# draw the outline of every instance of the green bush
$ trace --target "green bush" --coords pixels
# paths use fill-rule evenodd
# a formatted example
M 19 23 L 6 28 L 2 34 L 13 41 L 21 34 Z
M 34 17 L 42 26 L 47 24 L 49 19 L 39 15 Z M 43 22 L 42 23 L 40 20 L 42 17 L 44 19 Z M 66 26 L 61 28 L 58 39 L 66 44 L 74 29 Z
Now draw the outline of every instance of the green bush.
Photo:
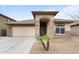
M 49 50 L 49 37 L 46 35 L 41 36 L 37 37 L 37 41 L 41 42 L 45 50 Z M 44 43 L 45 40 L 47 43 Z M 45 47 L 45 45 L 46 45 L 46 46 Z

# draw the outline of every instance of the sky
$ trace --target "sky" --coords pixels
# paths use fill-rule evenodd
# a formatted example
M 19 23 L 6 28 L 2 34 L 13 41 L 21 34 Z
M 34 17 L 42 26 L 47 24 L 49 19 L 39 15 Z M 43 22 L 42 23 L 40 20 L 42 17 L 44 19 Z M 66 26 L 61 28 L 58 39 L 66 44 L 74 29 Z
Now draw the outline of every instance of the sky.
M 68 6 L 62 9 L 55 17 L 55 18 L 62 19 L 66 19 L 75 20 L 79 20 L 79 5 L 72 5 Z
M 18 21 L 25 20 L 33 19 L 33 17 L 31 11 L 43 11 L 41 10 L 46 11 L 62 11 L 64 7 L 65 8 L 69 5 L 0 5 L 0 13 L 1 13 L 10 17 Z

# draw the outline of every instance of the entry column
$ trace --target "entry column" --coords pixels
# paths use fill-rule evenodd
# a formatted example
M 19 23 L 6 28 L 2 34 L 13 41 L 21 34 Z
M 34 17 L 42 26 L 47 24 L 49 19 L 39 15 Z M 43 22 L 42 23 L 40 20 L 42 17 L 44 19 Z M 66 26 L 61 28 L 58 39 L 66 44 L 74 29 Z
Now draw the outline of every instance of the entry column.
M 40 36 L 40 22 L 36 17 L 35 24 L 35 36 L 38 37 Z
M 49 35 L 50 39 L 53 39 L 54 37 L 54 21 L 53 16 L 51 16 L 49 22 Z

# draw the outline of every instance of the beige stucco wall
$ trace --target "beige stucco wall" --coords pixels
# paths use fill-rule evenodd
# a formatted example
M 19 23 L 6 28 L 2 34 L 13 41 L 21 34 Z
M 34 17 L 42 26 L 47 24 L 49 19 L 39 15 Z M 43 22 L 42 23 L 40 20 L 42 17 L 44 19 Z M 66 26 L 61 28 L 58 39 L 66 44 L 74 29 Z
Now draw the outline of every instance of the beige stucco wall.
M 79 36 L 79 26 L 75 26 L 71 27 L 71 35 L 75 36 Z
M 41 18 L 45 18 L 50 19 L 52 17 L 53 18 L 55 16 L 51 15 L 37 15 L 34 17 L 38 18 L 39 21 Z
M 35 27 L 33 26 L 24 26 L 26 27 L 22 26 L 24 27 L 20 26 L 18 27 L 16 26 L 14 27 L 12 27 L 12 36 L 16 36 L 29 37 L 34 37 L 35 35 Z
M 6 35 L 8 36 L 8 32 L 10 31 L 7 31 L 8 29 L 8 25 L 6 25 L 6 22 L 10 22 L 15 20 L 12 20 L 0 15 L 0 36 L 2 36 L 2 29 L 5 29 L 6 30 Z
M 2 29 L 6 29 L 7 27 L 8 26 L 4 23 L 7 22 L 7 18 L 6 18 L 2 16 L 0 16 L 0 37 L 2 34 Z
M 5 22 L 7 22 L 7 18 L 3 17 L 4 16 L 0 16 L 0 29 L 4 28 L 5 29 L 7 25 L 5 25 Z
M 7 31 L 7 35 L 8 37 L 12 37 L 12 26 L 8 26 Z
M 70 35 L 71 29 L 70 24 L 65 24 L 65 35 L 66 37 L 70 37 Z
M 70 24 L 65 24 L 65 31 L 71 31 L 71 29 Z

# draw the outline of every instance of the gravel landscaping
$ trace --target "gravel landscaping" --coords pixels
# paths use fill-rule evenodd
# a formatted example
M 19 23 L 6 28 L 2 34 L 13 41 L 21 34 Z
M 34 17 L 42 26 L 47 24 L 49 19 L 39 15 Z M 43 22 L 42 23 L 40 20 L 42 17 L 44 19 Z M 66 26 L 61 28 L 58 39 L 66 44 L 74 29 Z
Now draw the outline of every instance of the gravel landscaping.
M 79 37 L 77 36 L 75 37 L 67 38 L 55 39 L 51 41 L 50 42 L 50 46 L 49 51 L 45 51 L 43 48 L 43 47 L 40 43 L 36 42 L 34 43 L 30 52 L 30 54 L 78 54 L 79 52 Z

